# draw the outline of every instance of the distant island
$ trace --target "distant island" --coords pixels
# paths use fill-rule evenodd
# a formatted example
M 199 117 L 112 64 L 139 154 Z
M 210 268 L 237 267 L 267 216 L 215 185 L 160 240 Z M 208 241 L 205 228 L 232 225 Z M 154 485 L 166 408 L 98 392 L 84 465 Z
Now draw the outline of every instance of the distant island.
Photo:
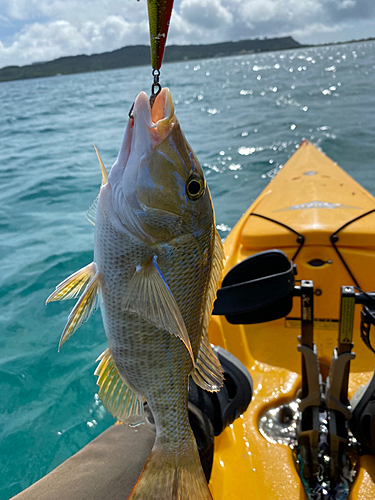
M 44 62 L 23 66 L 8 66 L 0 69 L 0 82 L 15 80 L 82 73 L 146 65 L 150 64 L 150 47 L 145 45 L 126 46 L 111 52 L 99 54 L 63 57 L 52 61 Z M 230 56 L 252 53 L 300 48 L 304 47 L 291 37 L 244 40 L 234 42 L 227 42 L 203 45 L 171 45 L 166 47 L 164 59 L 164 63 L 208 58 Z
M 0 82 L 60 75 L 91 72 L 146 65 L 150 65 L 150 47 L 145 45 L 126 46 L 111 52 L 99 54 L 62 57 L 51 61 L 36 63 L 24 66 L 8 66 L 0 69 Z M 243 40 L 235 42 L 225 42 L 212 44 L 188 45 L 171 45 L 166 47 L 164 63 L 219 57 L 231 56 L 271 51 L 345 44 L 348 43 L 374 41 L 375 39 L 371 38 L 341 42 L 312 45 L 303 45 L 290 37 L 255 39 Z

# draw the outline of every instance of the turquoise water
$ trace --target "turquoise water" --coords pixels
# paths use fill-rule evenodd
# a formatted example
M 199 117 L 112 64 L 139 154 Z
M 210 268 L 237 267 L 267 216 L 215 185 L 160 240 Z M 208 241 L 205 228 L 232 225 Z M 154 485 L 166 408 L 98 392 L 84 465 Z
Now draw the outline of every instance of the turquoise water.
M 93 231 L 84 214 L 98 192 L 101 177 L 92 143 L 96 144 L 106 165 L 112 165 L 120 146 L 130 106 L 140 89 L 148 91 L 151 82 L 149 67 L 97 73 L 0 83 L 0 232 L 0 322 L 0 500 L 8 499 L 53 469 L 113 423 L 113 419 L 102 406 L 96 395 L 95 361 L 106 345 L 100 314 L 96 313 L 57 353 L 58 341 L 73 303 L 69 301 L 44 305 L 45 300 L 60 280 L 92 261 Z M 218 227 L 223 237 L 305 137 L 312 141 L 375 195 L 374 151 L 375 131 L 375 43 L 362 43 L 165 65 L 162 71 L 162 84 L 171 88 L 181 126 L 204 168 L 214 201 Z

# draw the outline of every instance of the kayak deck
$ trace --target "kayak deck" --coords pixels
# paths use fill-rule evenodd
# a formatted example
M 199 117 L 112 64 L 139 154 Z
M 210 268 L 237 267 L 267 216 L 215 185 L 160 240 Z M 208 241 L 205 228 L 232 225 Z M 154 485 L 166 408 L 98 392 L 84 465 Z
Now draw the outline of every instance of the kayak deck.
M 341 285 L 359 285 L 363 291 L 375 289 L 373 275 L 369 270 L 375 269 L 375 198 L 309 142 L 304 142 L 238 222 L 224 243 L 227 258 L 224 275 L 235 265 L 251 255 L 266 250 L 276 248 L 285 252 L 296 264 L 298 273 L 295 279 L 313 280 L 315 291 L 319 290 L 314 299 L 314 341 L 318 351 L 321 374 L 325 377 L 328 373 L 333 350 L 337 343 Z M 294 400 L 300 387 L 301 356 L 297 349 L 297 337 L 300 332 L 300 308 L 296 299 L 293 308 L 287 318 L 255 325 L 231 325 L 222 316 L 212 316 L 209 330 L 211 342 L 230 350 L 249 370 L 254 380 L 254 395 L 248 410 L 216 439 L 214 464 L 210 487 L 215 500 L 246 499 L 304 499 L 306 495 L 295 466 L 292 450 L 286 445 L 268 442 L 259 432 L 258 423 L 261 416 L 269 409 Z M 368 381 L 374 369 L 374 356 L 360 339 L 360 307 L 355 311 L 354 334 L 354 350 L 357 358 L 352 362 L 349 386 L 349 398 L 353 395 L 357 388 Z M 360 459 L 356 478 L 349 499 L 375 498 L 375 457 L 363 455 Z

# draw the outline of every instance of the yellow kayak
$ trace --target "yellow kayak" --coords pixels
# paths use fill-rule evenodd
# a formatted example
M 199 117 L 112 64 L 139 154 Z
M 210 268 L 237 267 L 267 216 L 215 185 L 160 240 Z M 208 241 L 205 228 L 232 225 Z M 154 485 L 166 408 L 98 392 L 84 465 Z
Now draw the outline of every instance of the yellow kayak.
M 224 274 L 251 255 L 271 249 L 280 249 L 297 265 L 297 280 L 312 280 L 314 284 L 314 341 L 317 349 L 320 369 L 323 376 L 327 375 L 334 348 L 337 344 L 341 286 L 356 285 L 366 291 L 374 290 L 375 247 L 375 199 L 336 164 L 306 140 L 244 214 L 226 239 L 224 246 L 227 257 Z M 278 499 L 299 500 L 308 498 L 298 472 L 292 449 L 287 445 L 272 441 L 259 432 L 260 420 L 269 410 L 294 401 L 301 386 L 301 355 L 297 348 L 301 325 L 299 302 L 294 298 L 293 308 L 286 318 L 252 325 L 237 325 L 228 323 L 224 316 L 213 316 L 210 325 L 210 342 L 231 351 L 248 369 L 254 381 L 253 399 L 247 411 L 216 438 L 214 461 L 210 487 L 215 500 L 265 500 Z M 371 378 L 374 369 L 375 357 L 360 339 L 360 306 L 355 307 L 353 344 L 356 357 L 351 363 L 348 392 L 350 399 L 357 389 Z M 355 477 L 348 499 L 375 499 L 375 456 L 361 455 L 354 471 Z

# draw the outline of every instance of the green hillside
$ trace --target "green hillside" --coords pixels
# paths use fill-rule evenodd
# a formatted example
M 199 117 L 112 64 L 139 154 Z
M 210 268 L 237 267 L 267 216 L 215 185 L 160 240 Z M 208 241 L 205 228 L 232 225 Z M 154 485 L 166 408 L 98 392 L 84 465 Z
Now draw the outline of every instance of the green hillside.
M 143 45 L 125 47 L 111 52 L 99 54 L 64 57 L 52 61 L 24 66 L 10 66 L 0 69 L 0 81 L 6 81 L 89 72 L 144 65 L 150 64 L 150 47 Z M 187 60 L 238 55 L 247 53 L 291 49 L 302 46 L 291 37 L 282 38 L 243 40 L 235 42 L 227 42 L 205 45 L 195 45 L 181 46 L 175 45 L 167 46 L 164 58 L 164 63 Z

